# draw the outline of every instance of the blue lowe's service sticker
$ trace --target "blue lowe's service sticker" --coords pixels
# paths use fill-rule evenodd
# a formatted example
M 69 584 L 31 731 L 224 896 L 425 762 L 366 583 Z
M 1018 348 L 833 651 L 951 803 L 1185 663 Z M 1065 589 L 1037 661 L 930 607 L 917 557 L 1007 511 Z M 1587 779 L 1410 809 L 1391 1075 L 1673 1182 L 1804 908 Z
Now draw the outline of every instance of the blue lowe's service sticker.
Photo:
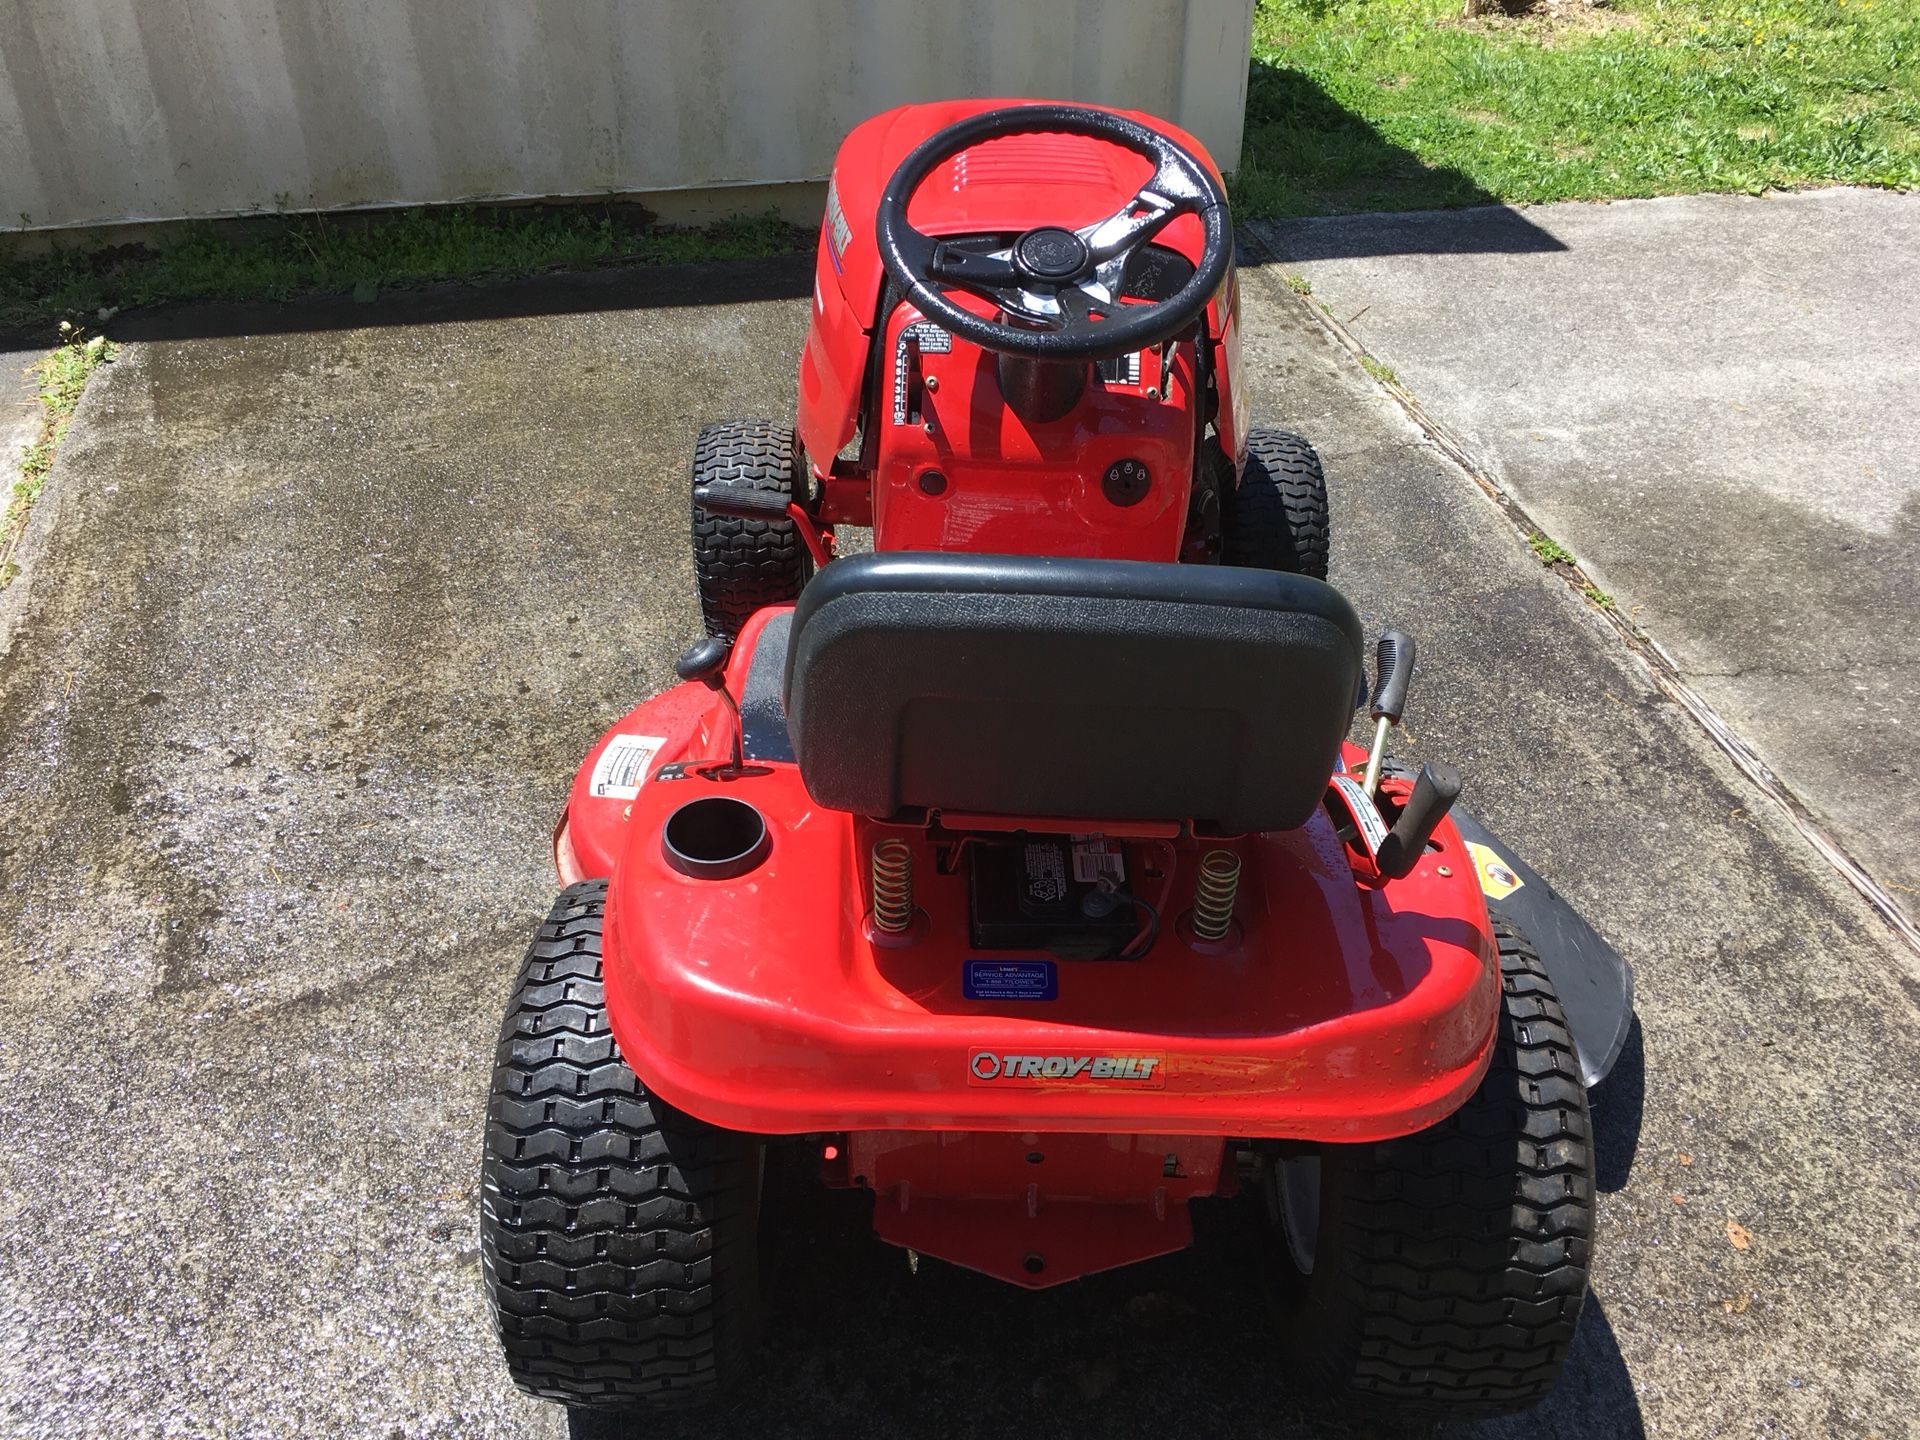
M 968 1083 L 978 1086 L 1003 1085 L 1035 1087 L 1055 1087 L 1063 1085 L 1093 1085 L 1151 1089 L 1164 1089 L 1164 1054 L 1032 1053 L 980 1049 L 969 1052 Z
M 963 993 L 967 999 L 995 1001 L 1053 1001 L 1058 997 L 1056 965 L 1050 961 L 1011 961 L 969 960 L 963 966 Z

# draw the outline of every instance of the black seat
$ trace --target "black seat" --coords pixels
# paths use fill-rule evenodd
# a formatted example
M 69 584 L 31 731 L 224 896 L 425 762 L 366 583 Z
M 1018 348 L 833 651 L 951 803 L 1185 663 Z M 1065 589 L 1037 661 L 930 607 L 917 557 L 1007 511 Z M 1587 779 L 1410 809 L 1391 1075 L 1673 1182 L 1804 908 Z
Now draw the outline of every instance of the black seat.
M 1319 804 L 1359 692 L 1363 632 L 1352 606 L 1332 587 L 1311 579 L 1262 570 L 1088 559 L 899 552 L 846 558 L 823 569 L 802 594 L 791 625 L 784 696 L 794 752 L 809 792 L 823 806 L 890 818 L 922 808 L 1037 818 L 1200 821 L 1230 832 L 1294 828 Z

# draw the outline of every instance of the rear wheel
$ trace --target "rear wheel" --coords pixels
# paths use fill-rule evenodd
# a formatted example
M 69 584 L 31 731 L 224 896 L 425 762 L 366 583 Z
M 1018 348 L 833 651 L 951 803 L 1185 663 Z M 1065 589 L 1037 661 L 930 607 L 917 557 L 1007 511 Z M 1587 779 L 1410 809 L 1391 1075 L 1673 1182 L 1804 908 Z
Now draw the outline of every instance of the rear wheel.
M 1312 445 L 1301 436 L 1278 430 L 1257 427 L 1248 436 L 1246 461 L 1237 487 L 1228 483 L 1222 497 L 1225 564 L 1275 570 L 1326 579 L 1328 571 L 1330 521 L 1326 488 L 1320 460 Z
M 812 559 L 792 520 L 747 520 L 708 514 L 696 505 L 692 507 L 692 543 L 699 600 L 707 633 L 733 639 L 755 611 L 765 606 L 794 602 L 812 573 Z M 793 429 L 767 420 L 733 420 L 705 426 L 696 440 L 691 475 L 692 488 L 721 481 L 779 494 L 791 502 L 807 500 L 804 464 Z
M 1584 1298 L 1594 1225 L 1594 1172 L 1587 1098 L 1565 1016 L 1535 952 L 1513 924 L 1496 916 L 1504 1001 L 1491 1068 L 1476 1093 L 1450 1118 L 1419 1134 L 1380 1144 L 1327 1146 L 1270 1163 L 1262 1188 L 1285 1245 L 1279 1257 L 1289 1358 L 1309 1384 L 1344 1388 L 1383 1406 L 1469 1418 L 1526 1409 L 1548 1394 L 1569 1351 Z
M 607 1026 L 602 993 L 601 930 L 607 882 L 579 882 L 562 893 L 526 955 L 501 1033 L 487 1118 L 480 1225 L 483 1280 L 513 1380 L 524 1391 L 575 1406 L 680 1407 L 706 1400 L 742 1374 L 758 1331 L 760 1303 L 756 1238 L 763 1152 L 759 1142 L 676 1113 L 651 1095 L 619 1055 Z

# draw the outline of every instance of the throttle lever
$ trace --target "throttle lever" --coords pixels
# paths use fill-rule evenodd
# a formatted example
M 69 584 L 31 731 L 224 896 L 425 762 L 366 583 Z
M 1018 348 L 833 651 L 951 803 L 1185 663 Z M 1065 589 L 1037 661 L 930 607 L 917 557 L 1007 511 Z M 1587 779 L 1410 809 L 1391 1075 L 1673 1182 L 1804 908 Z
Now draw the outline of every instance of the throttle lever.
M 1376 722 L 1376 730 L 1363 781 L 1364 792 L 1370 799 L 1376 792 L 1388 729 L 1399 724 L 1404 711 L 1416 655 L 1415 642 L 1409 634 L 1391 629 L 1382 635 L 1377 646 L 1375 696 L 1369 713 Z
M 719 772 L 736 776 L 745 771 L 744 748 L 744 726 L 738 705 L 726 685 L 726 664 L 731 652 L 731 641 L 721 636 L 707 636 L 690 647 L 674 663 L 675 674 L 683 681 L 701 683 L 723 701 L 732 721 L 732 756 L 730 765 L 723 766 Z

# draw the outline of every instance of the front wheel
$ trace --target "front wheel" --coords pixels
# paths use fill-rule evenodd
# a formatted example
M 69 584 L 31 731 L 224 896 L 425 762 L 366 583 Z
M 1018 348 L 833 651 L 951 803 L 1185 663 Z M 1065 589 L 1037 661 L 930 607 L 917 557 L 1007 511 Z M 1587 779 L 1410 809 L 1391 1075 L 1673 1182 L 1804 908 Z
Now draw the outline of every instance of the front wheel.
M 1301 436 L 1275 429 L 1257 428 L 1248 435 L 1246 460 L 1236 487 L 1229 482 L 1222 497 L 1225 564 L 1282 571 L 1326 580 L 1330 546 L 1329 502 L 1321 462 L 1313 446 Z
M 682 1407 L 712 1398 L 744 1372 L 759 1325 L 757 1233 L 763 1147 L 757 1142 L 674 1111 L 652 1095 L 620 1056 L 607 1025 L 603 998 L 601 936 L 607 882 L 593 879 L 564 890 L 525 956 L 499 1041 L 487 1120 L 480 1221 L 482 1269 L 490 1307 L 514 1383 L 531 1394 L 582 1407 Z
M 1275 1155 L 1265 1169 L 1263 1192 L 1282 1245 L 1277 1247 L 1288 1358 L 1309 1385 L 1342 1388 L 1383 1407 L 1463 1418 L 1507 1414 L 1532 1406 L 1550 1391 L 1571 1346 L 1586 1290 L 1594 1227 L 1594 1166 L 1587 1098 L 1566 1018 L 1538 957 L 1516 926 L 1495 916 L 1504 999 L 1490 1071 L 1467 1104 L 1439 1125 L 1399 1140 Z
M 794 602 L 813 573 L 812 559 L 792 519 L 754 520 L 709 514 L 696 503 L 692 505 L 691 536 L 697 592 L 707 634 L 733 640 L 758 608 Z M 736 420 L 707 425 L 697 437 L 691 469 L 691 490 L 721 482 L 776 494 L 788 503 L 806 503 L 808 494 L 804 459 L 792 428 L 766 420 Z

